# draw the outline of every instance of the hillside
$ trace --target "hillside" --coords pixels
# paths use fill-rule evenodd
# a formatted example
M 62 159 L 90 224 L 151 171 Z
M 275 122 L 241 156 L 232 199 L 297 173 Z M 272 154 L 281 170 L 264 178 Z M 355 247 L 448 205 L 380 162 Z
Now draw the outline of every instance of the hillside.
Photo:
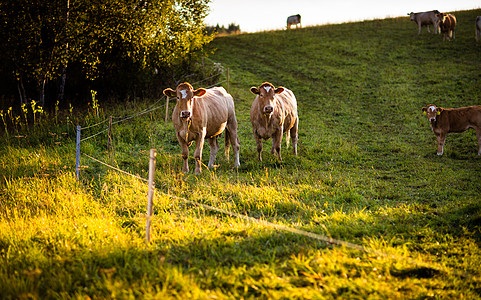
M 230 70 L 229 89 L 235 100 L 241 147 L 241 166 L 237 172 L 223 156 L 223 138 L 217 160 L 218 168 L 194 177 L 191 146 L 191 173 L 182 175 L 180 151 L 171 123 L 164 124 L 164 109 L 148 110 L 159 101 L 126 103 L 110 107 L 92 108 L 86 113 L 64 112 L 59 120 L 45 117 L 30 129 L 20 125 L 16 132 L 4 134 L 0 146 L 0 293 L 6 298 L 250 298 L 288 299 L 373 298 L 480 298 L 481 228 L 481 160 L 474 131 L 448 135 L 443 156 L 436 156 L 436 139 L 420 109 L 430 103 L 446 108 L 481 104 L 481 45 L 474 40 L 474 20 L 481 10 L 455 12 L 458 22 L 455 41 L 443 42 L 441 36 L 424 32 L 418 37 L 416 26 L 409 17 L 219 37 L 210 44 L 211 60 Z M 270 141 L 264 142 L 264 162 L 258 161 L 248 113 L 254 97 L 248 89 L 265 81 L 291 89 L 297 97 L 300 117 L 299 154 L 297 158 L 283 145 L 283 162 L 270 155 Z M 158 149 L 152 242 L 144 245 L 147 189 L 143 180 L 120 173 L 87 157 L 96 157 L 124 171 L 147 178 L 149 148 Z M 100 130 L 92 126 L 112 116 L 121 121 L 138 112 L 149 112 L 113 126 L 113 152 L 106 152 L 106 132 L 90 138 Z M 75 182 L 75 129 L 71 126 L 79 124 L 86 128 L 81 148 L 81 182 Z M 210 149 L 205 143 L 202 163 L 207 164 Z M 327 244 L 322 238 L 335 239 Z

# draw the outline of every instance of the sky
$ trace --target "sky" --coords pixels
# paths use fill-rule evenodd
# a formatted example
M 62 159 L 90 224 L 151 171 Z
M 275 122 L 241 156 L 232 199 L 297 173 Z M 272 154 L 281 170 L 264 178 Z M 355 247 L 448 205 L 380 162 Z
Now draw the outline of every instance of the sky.
M 442 12 L 449 12 L 460 10 L 476 9 L 481 8 L 481 0 L 383 0 L 281 0 L 210 0 L 210 12 L 205 21 L 207 25 L 214 26 L 218 24 L 226 27 L 232 23 L 240 26 L 241 31 L 248 32 L 282 29 L 286 27 L 287 16 L 300 14 L 303 26 L 330 24 L 404 16 L 411 12 L 427 11 L 436 9 Z

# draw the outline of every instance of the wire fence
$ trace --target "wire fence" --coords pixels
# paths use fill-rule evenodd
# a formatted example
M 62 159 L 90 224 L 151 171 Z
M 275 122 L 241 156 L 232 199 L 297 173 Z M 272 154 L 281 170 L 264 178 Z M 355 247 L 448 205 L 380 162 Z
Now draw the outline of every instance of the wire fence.
M 170 198 L 181 202 L 199 207 L 205 210 L 226 215 L 232 217 L 244 220 L 250 223 L 254 223 L 278 230 L 306 237 L 327 243 L 331 245 L 336 245 L 356 250 L 375 255 L 393 259 L 399 261 L 404 261 L 416 266 L 430 268 L 441 272 L 445 272 L 449 271 L 461 277 L 470 276 L 462 272 L 453 269 L 449 270 L 442 266 L 438 265 L 436 266 L 431 263 L 425 263 L 421 261 L 409 258 L 402 257 L 390 254 L 368 247 L 338 239 L 292 227 L 256 218 L 221 208 L 216 207 L 173 195 L 157 190 L 156 192 Z M 78 151 L 82 155 L 104 166 L 122 174 L 132 177 L 147 183 L 149 180 L 122 170 L 98 159 L 88 154 Z M 166 97 L 164 96 L 151 106 L 141 111 L 111 123 L 118 124 L 133 118 L 138 117 L 147 113 L 152 112 L 165 106 L 165 104 L 159 105 L 157 104 Z M 78 143 L 94 138 L 107 131 L 110 128 L 105 128 L 96 133 L 82 139 L 79 138 L 80 134 L 78 134 Z M 105 119 L 95 124 L 82 128 L 82 130 L 88 129 L 105 124 L 110 119 Z M 207 87 L 208 88 L 225 83 L 228 79 Z M 203 81 L 200 81 L 193 84 L 198 84 Z
M 350 242 L 334 238 L 324 235 L 289 226 L 268 221 L 225 209 L 202 203 L 166 193 L 157 188 L 154 192 L 169 198 L 191 205 L 198 207 L 206 211 L 210 211 L 246 221 L 247 222 L 261 225 L 266 227 L 296 235 L 302 236 L 329 244 L 344 247 L 380 257 L 391 259 L 400 262 L 402 261 L 414 266 L 435 270 L 439 272 L 449 272 L 460 277 L 472 277 L 472 275 L 453 269 L 449 269 L 446 267 L 436 263 L 431 262 L 427 263 L 416 259 L 404 257 L 377 250 L 373 248 Z M 125 175 L 142 181 L 147 183 L 150 181 L 137 175 L 132 174 L 103 162 L 102 161 L 84 153 L 81 154 L 109 168 Z M 221 202 L 217 199 L 213 199 L 213 201 Z

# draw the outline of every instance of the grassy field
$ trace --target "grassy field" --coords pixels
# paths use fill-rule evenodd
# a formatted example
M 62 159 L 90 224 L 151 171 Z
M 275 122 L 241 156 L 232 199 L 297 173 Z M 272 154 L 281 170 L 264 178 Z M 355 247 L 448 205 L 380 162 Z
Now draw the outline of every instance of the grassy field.
M 23 127 L 19 121 L 0 141 L 0 298 L 48 299 L 70 298 L 291 299 L 370 299 L 481 298 L 481 165 L 474 131 L 448 135 L 443 156 L 436 156 L 436 139 L 420 108 L 431 103 L 445 108 L 481 104 L 481 45 L 474 40 L 474 20 L 481 10 L 456 12 L 458 23 L 455 41 L 443 42 L 441 36 L 424 32 L 418 37 L 416 26 L 408 17 L 220 37 L 211 42 L 212 60 L 230 69 L 230 92 L 234 96 L 241 143 L 241 166 L 237 172 L 219 151 L 216 170 L 203 169 L 201 176 L 193 176 L 193 158 L 190 162 L 191 173 L 182 175 L 180 150 L 171 123 L 164 124 L 163 108 L 113 125 L 113 152 L 107 152 L 105 133 L 82 142 L 81 182 L 75 181 L 75 125 L 90 126 L 112 115 L 120 119 L 151 107 L 156 100 L 132 102 L 85 111 L 61 112 L 57 117 L 41 114 L 34 125 Z M 258 162 L 249 119 L 250 106 L 255 96 L 248 89 L 265 81 L 290 88 L 298 98 L 300 125 L 298 158 L 283 146 L 283 162 L 279 162 L 269 153 L 270 141 L 265 143 L 264 162 Z M 156 188 L 151 244 L 145 245 L 147 187 L 144 181 L 122 174 L 88 158 L 85 153 L 133 174 L 148 178 L 148 151 L 157 148 Z M 261 222 L 252 222 L 193 205 L 191 201 L 362 246 L 366 251 L 288 232 Z M 85 138 L 102 130 L 105 124 L 82 131 Z M 207 163 L 209 150 L 206 144 L 202 162 Z

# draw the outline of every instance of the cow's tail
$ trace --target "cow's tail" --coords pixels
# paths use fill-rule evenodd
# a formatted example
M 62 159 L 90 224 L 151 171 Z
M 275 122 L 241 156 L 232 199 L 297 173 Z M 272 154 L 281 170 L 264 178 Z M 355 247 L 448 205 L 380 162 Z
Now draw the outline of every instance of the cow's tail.
M 230 144 L 230 135 L 231 135 L 229 131 L 230 130 L 225 130 L 225 155 L 228 161 L 229 159 Z

